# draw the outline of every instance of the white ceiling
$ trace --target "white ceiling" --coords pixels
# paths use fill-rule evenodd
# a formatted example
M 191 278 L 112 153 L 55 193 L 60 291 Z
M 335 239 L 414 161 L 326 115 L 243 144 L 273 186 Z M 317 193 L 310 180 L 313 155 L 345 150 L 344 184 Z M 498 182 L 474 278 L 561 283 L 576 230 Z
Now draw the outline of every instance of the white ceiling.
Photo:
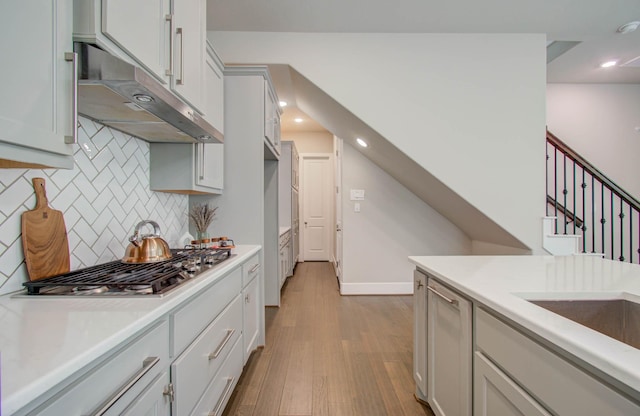
M 273 0 L 208 0 L 208 29 L 222 31 L 326 32 L 429 33 L 546 33 L 549 41 L 575 41 L 582 42 L 548 64 L 548 82 L 640 83 L 640 66 L 603 69 L 598 66 L 603 60 L 617 59 L 622 63 L 640 56 L 640 30 L 626 35 L 615 33 L 618 27 L 631 21 L 640 21 L 640 0 L 467 0 Z

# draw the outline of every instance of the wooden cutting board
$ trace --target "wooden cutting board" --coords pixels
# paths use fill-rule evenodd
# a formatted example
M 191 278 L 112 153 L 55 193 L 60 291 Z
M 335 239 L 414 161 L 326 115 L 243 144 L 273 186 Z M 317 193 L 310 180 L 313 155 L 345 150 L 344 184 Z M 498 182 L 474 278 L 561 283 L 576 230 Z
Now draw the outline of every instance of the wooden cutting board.
M 64 218 L 62 212 L 49 207 L 45 187 L 45 182 L 43 178 L 33 178 L 32 180 L 36 196 L 36 204 L 35 209 L 22 213 L 22 239 L 25 261 L 30 280 L 33 281 L 68 272 L 70 268 L 69 246 Z

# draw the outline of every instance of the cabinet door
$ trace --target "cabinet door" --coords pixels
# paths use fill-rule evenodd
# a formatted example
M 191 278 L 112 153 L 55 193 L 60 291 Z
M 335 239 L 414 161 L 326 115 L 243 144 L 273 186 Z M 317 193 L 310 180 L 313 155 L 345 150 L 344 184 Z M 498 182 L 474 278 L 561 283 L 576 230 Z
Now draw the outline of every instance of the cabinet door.
M 168 84 L 170 71 L 169 60 L 169 50 L 170 22 L 167 17 L 170 13 L 170 0 L 102 0 L 102 31 L 105 35 L 163 82 Z
M 285 246 L 281 245 L 280 247 L 279 254 L 280 263 L 279 271 L 280 283 L 280 287 L 281 289 L 286 279 L 286 250 Z
M 413 295 L 414 315 L 414 355 L 413 359 L 414 377 L 417 389 L 416 393 L 421 400 L 426 400 L 427 392 L 427 312 L 426 308 L 427 302 L 427 288 L 426 290 L 427 279 L 426 275 L 416 270 L 414 273 L 414 291 Z
M 206 92 L 204 112 L 204 118 L 213 126 L 222 133 L 224 133 L 224 89 L 223 66 L 216 54 L 211 45 L 207 41 L 207 55 L 205 69 L 205 84 Z
M 471 358 L 472 354 L 471 341 L 471 306 L 470 302 L 430 277 L 427 286 L 428 293 L 427 302 L 428 317 L 427 328 L 428 335 L 427 352 L 427 376 L 428 400 L 436 416 L 471 416 L 471 389 L 472 377 Z
M 292 186 L 295 190 L 299 190 L 299 155 L 295 146 L 294 144 L 292 147 Z
M 2 96 L 0 103 L 0 166 L 9 167 L 5 161 L 22 162 L 26 168 L 34 165 L 69 168 L 73 168 L 73 146 L 65 143 L 65 136 L 72 137 L 74 132 L 73 89 L 75 85 L 72 61 L 67 61 L 66 52 L 73 52 L 72 39 L 73 0 L 54 0 L 46 2 L 34 0 L 4 2 L 0 20 L 0 47 L 3 63 L 0 67 L 0 77 L 3 81 Z
M 173 0 L 173 28 L 172 41 L 174 57 L 173 62 L 173 76 L 171 84 L 172 89 L 183 99 L 193 106 L 199 111 L 203 113 L 204 103 L 204 91 L 202 87 L 204 78 L 204 70 L 206 47 L 206 0 Z
M 168 394 L 170 381 L 168 372 L 165 372 L 156 378 L 147 389 L 138 396 L 130 406 L 121 413 L 121 416 L 138 416 L 142 415 L 149 416 L 169 416 L 171 408 L 170 396 Z
M 278 103 L 270 85 L 269 81 L 265 80 L 265 87 L 264 98 L 265 102 L 264 109 L 264 135 L 269 144 L 273 149 L 276 155 L 280 155 L 280 131 L 279 110 Z
M 219 190 L 223 189 L 224 154 L 223 148 L 224 144 L 206 144 L 198 143 L 196 149 L 196 163 L 195 181 L 197 185 Z
M 551 416 L 548 412 L 528 394 L 492 363 L 481 352 L 476 352 L 474 362 L 474 416 Z
M 254 278 L 243 290 L 244 305 L 243 316 L 243 330 L 244 344 L 243 363 L 246 363 L 251 353 L 256 349 L 258 344 L 259 322 L 258 279 Z

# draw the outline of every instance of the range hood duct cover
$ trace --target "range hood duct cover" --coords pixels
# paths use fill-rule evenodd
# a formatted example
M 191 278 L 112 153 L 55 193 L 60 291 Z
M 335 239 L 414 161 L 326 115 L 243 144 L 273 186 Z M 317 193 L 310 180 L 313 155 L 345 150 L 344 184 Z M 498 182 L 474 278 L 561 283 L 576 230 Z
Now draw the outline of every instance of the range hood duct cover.
M 140 68 L 124 61 L 90 44 L 84 43 L 75 43 L 75 50 L 78 54 L 78 112 L 105 125 L 151 142 L 206 143 L 223 143 L 223 134 L 210 124 L 195 110 L 180 100 L 157 80 Z

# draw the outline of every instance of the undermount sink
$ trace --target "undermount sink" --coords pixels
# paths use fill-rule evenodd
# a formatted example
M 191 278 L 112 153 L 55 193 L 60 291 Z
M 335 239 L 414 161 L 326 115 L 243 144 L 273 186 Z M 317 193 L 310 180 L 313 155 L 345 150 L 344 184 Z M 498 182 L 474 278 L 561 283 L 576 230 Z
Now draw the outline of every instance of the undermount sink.
M 640 349 L 640 304 L 622 299 L 615 299 L 611 300 L 527 300 L 532 303 L 550 311 L 636 348 Z

